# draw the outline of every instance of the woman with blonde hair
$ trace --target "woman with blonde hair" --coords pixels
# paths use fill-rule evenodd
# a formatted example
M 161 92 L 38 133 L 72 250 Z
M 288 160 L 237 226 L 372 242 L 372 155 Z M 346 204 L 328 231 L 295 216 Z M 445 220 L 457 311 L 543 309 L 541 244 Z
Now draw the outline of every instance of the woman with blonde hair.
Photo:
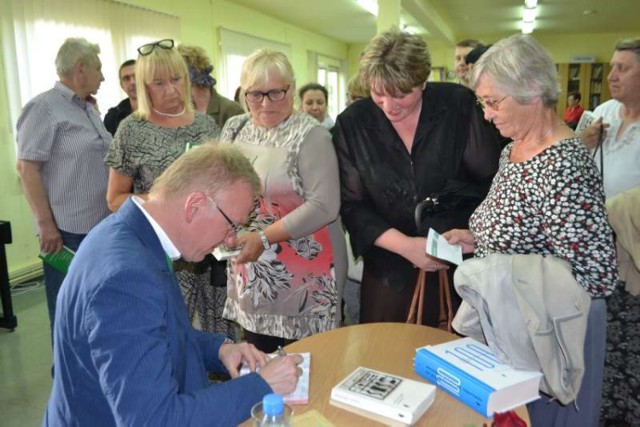
M 343 285 L 346 278 L 346 255 L 344 239 L 339 218 L 339 182 L 337 161 L 328 131 L 308 114 L 294 111 L 295 79 L 291 64 L 283 53 L 259 49 L 244 61 L 240 78 L 242 95 L 250 113 L 231 118 L 222 130 L 221 139 L 239 147 L 252 162 L 262 181 L 263 193 L 257 202 L 248 226 L 240 232 L 237 242 L 242 251 L 228 266 L 228 291 L 225 316 L 239 323 L 245 331 L 247 340 L 263 351 L 270 352 L 292 341 L 337 327 L 341 319 L 340 306 Z
M 139 55 L 136 64 L 136 80 L 138 103 L 138 110 L 121 122 L 106 157 L 106 163 L 110 167 L 107 200 L 111 210 L 115 211 L 132 195 L 136 203 L 143 204 L 154 181 L 164 170 L 191 147 L 218 136 L 220 130 L 213 119 L 194 110 L 191 100 L 188 69 L 179 52 L 175 49 L 173 40 L 167 39 L 143 45 L 138 50 Z M 235 329 L 220 317 L 224 296 L 216 301 L 214 290 L 211 284 L 211 271 L 208 260 L 198 264 L 182 262 L 176 263 L 176 270 L 191 318 L 202 330 L 225 333 L 233 338 Z

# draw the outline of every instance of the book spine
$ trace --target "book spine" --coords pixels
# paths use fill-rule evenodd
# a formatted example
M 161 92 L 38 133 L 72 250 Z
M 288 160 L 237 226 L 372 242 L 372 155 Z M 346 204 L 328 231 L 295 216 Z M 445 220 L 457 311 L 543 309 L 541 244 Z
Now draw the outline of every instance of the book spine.
M 421 350 L 416 353 L 415 360 L 415 372 L 486 417 L 490 417 L 493 415 L 488 413 L 488 405 L 491 394 L 494 390 L 467 373 L 437 356 L 425 350 Z

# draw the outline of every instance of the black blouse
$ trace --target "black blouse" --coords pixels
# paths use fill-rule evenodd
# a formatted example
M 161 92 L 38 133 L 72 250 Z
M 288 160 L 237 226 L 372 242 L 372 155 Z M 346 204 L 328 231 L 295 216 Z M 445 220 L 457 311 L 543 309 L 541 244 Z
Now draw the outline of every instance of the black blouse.
M 414 216 L 415 206 L 428 196 L 451 192 L 452 188 L 465 188 L 465 194 L 471 192 L 477 196 L 477 201 L 464 209 L 442 206 L 445 211 L 435 217 L 430 225 L 440 233 L 455 227 L 467 227 L 470 215 L 486 194 L 498 166 L 499 141 L 492 125 L 484 119 L 473 92 L 461 85 L 449 83 L 428 83 L 422 95 L 422 110 L 410 154 L 383 111 L 369 98 L 353 104 L 338 117 L 332 132 L 340 167 L 341 187 L 341 216 L 350 235 L 355 256 L 363 256 L 368 272 L 389 286 L 399 290 L 409 285 L 416 272 L 408 261 L 396 254 L 374 246 L 375 240 L 388 229 L 394 228 L 409 236 L 419 235 Z

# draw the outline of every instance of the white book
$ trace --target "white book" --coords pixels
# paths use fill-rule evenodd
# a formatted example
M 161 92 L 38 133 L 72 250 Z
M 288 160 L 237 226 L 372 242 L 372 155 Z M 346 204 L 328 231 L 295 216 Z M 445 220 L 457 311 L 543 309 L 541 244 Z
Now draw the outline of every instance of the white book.
M 491 417 L 497 412 L 504 412 L 533 401 L 539 398 L 539 384 L 543 374 L 535 371 L 516 370 L 500 360 L 492 353 L 489 347 L 470 338 L 463 338 L 441 344 L 423 347 L 416 350 L 415 363 L 415 371 L 422 376 L 486 417 Z
M 434 401 L 436 389 L 433 385 L 362 367 L 359 367 L 331 390 L 331 403 L 349 410 L 354 409 L 356 413 L 366 416 L 370 413 L 407 425 L 414 424 L 426 411 Z

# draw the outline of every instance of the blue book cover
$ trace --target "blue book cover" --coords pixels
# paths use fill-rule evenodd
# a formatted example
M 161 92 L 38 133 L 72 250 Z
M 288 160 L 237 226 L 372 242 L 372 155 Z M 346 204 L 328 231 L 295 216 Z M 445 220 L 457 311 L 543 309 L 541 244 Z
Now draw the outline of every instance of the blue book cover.
M 417 373 L 486 417 L 492 417 L 494 413 L 508 411 L 539 398 L 539 384 L 542 376 L 541 372 L 516 370 L 498 359 L 491 351 L 489 347 L 470 338 L 464 338 L 437 345 L 423 347 L 416 350 L 414 369 Z

